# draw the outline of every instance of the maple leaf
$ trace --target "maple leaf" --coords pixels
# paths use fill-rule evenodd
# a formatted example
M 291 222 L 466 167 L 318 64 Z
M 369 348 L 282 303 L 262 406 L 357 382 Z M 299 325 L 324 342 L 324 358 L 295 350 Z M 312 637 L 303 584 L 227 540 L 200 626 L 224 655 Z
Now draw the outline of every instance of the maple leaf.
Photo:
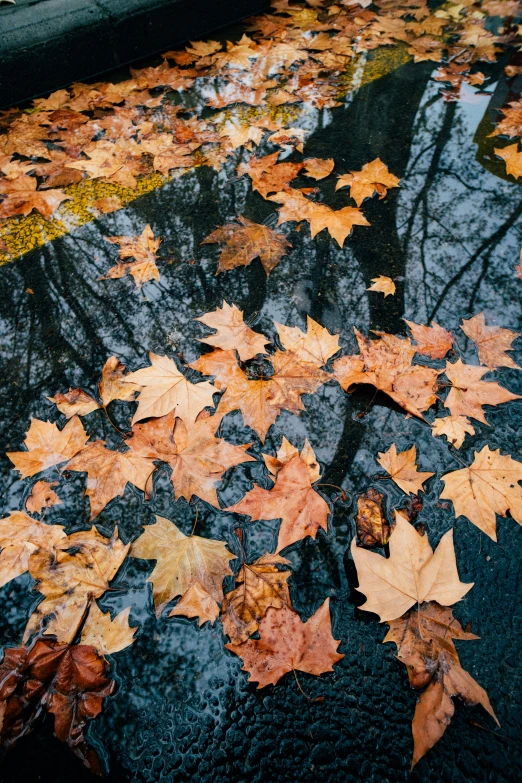
M 70 389 L 65 393 L 58 393 L 52 397 L 48 397 L 49 401 L 55 403 L 59 411 L 65 415 L 69 419 L 74 416 L 84 416 L 102 407 L 97 400 L 81 389 Z
M 506 173 L 516 178 L 522 177 L 522 153 L 518 151 L 518 143 L 514 143 L 503 148 L 493 148 L 496 155 L 504 160 L 506 164 Z
M 372 279 L 372 285 L 365 290 L 378 292 L 383 293 L 385 298 L 389 295 L 395 295 L 396 291 L 396 287 L 394 281 L 389 277 L 381 275 L 377 277 Z
M 294 446 L 283 436 L 280 448 L 279 448 L 275 457 L 267 454 L 262 454 L 265 464 L 273 480 L 284 465 L 288 463 L 295 455 L 299 454 L 301 460 L 307 465 L 311 483 L 318 481 L 321 478 L 320 467 L 313 449 L 307 438 L 301 452 Z
M 132 263 L 119 263 L 113 267 L 100 279 L 119 278 L 123 277 L 127 272 L 131 274 L 138 288 L 148 281 L 160 279 L 160 274 L 155 262 L 157 257 L 157 252 L 161 242 L 161 238 L 155 238 L 151 227 L 147 224 L 142 233 L 137 237 L 122 236 L 106 237 L 107 241 L 119 245 L 119 259 L 134 258 Z
M 299 361 L 315 364 L 318 368 L 324 366 L 332 356 L 340 350 L 339 341 L 339 336 L 330 334 L 328 330 L 307 315 L 307 333 L 303 333 L 299 327 L 290 327 L 274 322 L 282 345 L 287 351 L 293 351 Z
M 493 406 L 521 398 L 520 395 L 513 394 L 495 382 L 481 380 L 484 375 L 489 372 L 489 368 L 466 365 L 460 359 L 453 364 L 446 362 L 445 373 L 451 384 L 449 393 L 443 405 L 450 410 L 453 416 L 463 415 L 471 417 L 487 425 L 487 422 L 481 406 L 488 404 Z
M 474 584 L 464 584 L 459 580 L 453 542 L 453 529 L 449 530 L 441 539 L 434 553 L 426 536 L 420 535 L 401 512 L 395 511 L 396 524 L 389 540 L 390 557 L 386 559 L 380 555 L 358 547 L 354 538 L 352 542 L 351 551 L 357 570 L 360 590 L 368 600 L 359 608 L 379 615 L 381 622 L 397 619 L 416 603 L 420 604 L 425 601 L 435 601 L 447 607 L 462 599 Z
M 87 485 L 86 494 L 89 498 L 91 509 L 91 520 L 96 517 L 111 500 L 124 493 L 127 483 L 131 483 L 144 492 L 146 498 L 150 497 L 151 484 L 150 479 L 155 467 L 152 460 L 136 454 L 130 450 L 125 452 L 108 449 L 104 441 L 100 440 L 90 444 L 69 461 L 66 466 L 68 471 L 87 472 Z
M 267 275 L 274 269 L 291 246 L 284 234 L 261 224 L 257 224 L 240 215 L 237 219 L 237 223 L 228 223 L 212 232 L 201 244 L 209 244 L 222 243 L 226 246 L 222 250 L 219 259 L 217 273 L 237 267 L 249 265 L 255 258 L 259 258 Z
M 300 128 L 284 128 L 273 133 L 267 140 L 269 143 L 289 149 L 295 148 L 297 151 L 302 153 L 304 148 L 304 142 L 305 130 Z
M 391 528 L 386 518 L 383 505 L 384 495 L 371 487 L 367 492 L 360 495 L 357 501 L 357 514 L 355 518 L 357 534 L 357 536 L 363 547 L 368 548 L 387 544 L 390 536 Z
M 308 536 L 315 538 L 319 529 L 327 530 L 327 520 L 330 510 L 327 503 L 312 486 L 308 467 L 298 455 L 294 455 L 277 473 L 273 489 L 267 490 L 257 485 L 244 496 L 246 497 L 226 510 L 250 516 L 252 520 L 267 519 L 281 519 L 277 548 L 277 552 Z
M 475 434 L 475 430 L 468 418 L 461 415 L 452 415 L 447 417 L 437 418 L 433 421 L 432 428 L 432 436 L 437 437 L 445 435 L 448 440 L 455 448 L 459 449 L 464 441 L 466 433 L 473 435 Z
M 486 692 L 461 666 L 453 640 L 474 640 L 479 638 L 474 634 L 464 631 L 450 609 L 441 607 L 436 602 L 429 602 L 409 611 L 405 616 L 389 623 L 390 628 L 383 642 L 396 642 L 398 650 L 398 658 L 406 665 L 411 685 L 415 688 L 426 688 L 417 703 L 412 724 L 414 742 L 412 768 L 443 735 L 454 713 L 453 696 L 460 696 L 466 704 L 481 704 L 494 719 L 498 723 Z
M 150 352 L 151 366 L 143 368 L 129 374 L 123 379 L 125 383 L 132 383 L 141 386 L 138 403 L 138 408 L 133 418 L 133 424 L 149 417 L 162 417 L 174 409 L 176 416 L 182 419 L 186 425 L 191 425 L 205 407 L 214 405 L 213 398 L 216 388 L 208 382 L 192 383 L 178 369 L 173 360 L 166 356 L 160 356 Z
M 0 205 L 0 218 L 5 218 L 16 215 L 29 215 L 35 208 L 46 220 L 50 220 L 53 214 L 63 201 L 72 198 L 58 189 L 37 190 L 37 182 L 34 177 L 21 177 L 17 179 L 11 191 Z
M 22 511 L 15 511 L 0 521 L 0 587 L 21 575 L 27 571 L 30 555 L 38 550 L 53 551 L 54 547 L 65 535 L 63 527 L 56 525 L 49 525 L 30 517 Z
M 333 665 L 345 656 L 336 652 L 340 642 L 332 637 L 329 604 L 328 598 L 304 624 L 298 614 L 288 607 L 277 609 L 271 607 L 259 624 L 259 639 L 249 639 L 242 644 L 228 643 L 225 647 L 242 658 L 244 664 L 242 669 L 250 673 L 250 680 L 258 683 L 258 689 L 270 684 L 275 684 L 289 671 L 300 671 L 318 676 L 323 673 L 333 670 Z
M 134 637 L 137 627 L 129 627 L 130 605 L 112 619 L 110 613 L 101 611 L 96 603 L 92 603 L 89 613 L 82 629 L 80 643 L 94 647 L 101 655 L 113 654 L 126 648 L 134 642 Z
M 199 419 L 189 429 L 171 413 L 164 417 L 154 419 L 144 424 L 135 425 L 132 436 L 127 442 L 133 452 L 149 459 L 166 461 L 172 468 L 171 478 L 174 488 L 176 497 L 184 497 L 188 502 L 194 495 L 219 508 L 216 485 L 227 470 L 239 464 L 250 461 L 255 461 L 255 458 L 245 453 L 251 444 L 237 446 L 215 437 L 215 433 L 221 422 L 221 416 L 211 416 Z
M 108 664 L 93 647 L 84 645 L 69 646 L 45 639 L 37 639 L 30 647 L 5 648 L 3 660 L 0 666 L 0 707 L 3 717 L 0 733 L 4 747 L 9 747 L 26 734 L 37 719 L 46 712 L 54 714 L 54 733 L 59 740 L 66 743 L 88 768 L 101 776 L 101 768 L 96 752 L 87 742 L 84 735 L 86 724 L 101 712 L 104 698 L 114 691 L 114 683 L 107 678 Z
M 405 451 L 397 453 L 395 444 L 392 445 L 386 453 L 379 453 L 379 457 L 377 461 L 390 475 L 394 482 L 406 493 L 418 494 L 423 488 L 423 482 L 435 474 L 431 472 L 422 472 L 417 470 L 416 459 L 416 447 L 414 446 Z
M 360 171 L 351 171 L 350 173 L 340 176 L 336 185 L 336 190 L 345 187 L 350 187 L 350 195 L 359 207 L 365 199 L 371 197 L 376 193 L 378 194 L 380 199 L 384 198 L 387 194 L 388 188 L 399 187 L 400 179 L 389 172 L 388 168 L 378 157 L 371 162 L 364 165 Z
M 190 618 L 197 617 L 199 628 L 207 621 L 213 624 L 219 615 L 219 606 L 212 596 L 206 590 L 197 580 L 187 591 L 180 600 L 170 612 L 168 616 L 184 616 Z
M 79 418 L 75 416 L 69 420 L 61 431 L 56 424 L 32 418 L 30 426 L 24 441 L 27 451 L 15 452 L 7 452 L 7 456 L 24 478 L 32 476 L 52 466 L 58 465 L 68 460 L 85 447 L 88 437 Z
M 246 163 L 240 164 L 237 168 L 238 177 L 248 173 L 252 180 L 252 189 L 260 193 L 266 199 L 268 194 L 277 192 L 283 189 L 289 182 L 295 178 L 303 167 L 304 163 L 277 163 L 280 152 L 276 152 L 258 159 L 254 156 Z
M 401 338 L 381 332 L 375 332 L 380 338 L 375 340 L 363 337 L 358 330 L 354 329 L 360 352 L 359 356 L 343 356 L 334 362 L 334 376 L 345 391 L 349 391 L 356 384 L 365 383 L 373 385 L 379 390 L 384 392 L 408 412 L 419 418 L 423 418 L 422 412 L 428 409 L 437 399 L 434 391 L 437 378 L 441 371 L 419 365 L 411 365 L 415 350 L 408 338 Z
M 310 177 L 316 180 L 320 180 L 326 178 L 333 171 L 335 164 L 333 159 L 307 158 L 304 162 L 304 170 L 303 172 L 305 176 Z
M 48 482 L 44 480 L 38 480 L 33 486 L 25 504 L 27 510 L 31 513 L 41 514 L 43 509 L 56 505 L 60 505 L 63 503 L 52 487 L 58 486 L 58 482 Z
M 240 644 L 245 641 L 258 630 L 259 623 L 266 614 L 269 607 L 280 609 L 286 606 L 291 609 L 291 603 L 287 581 L 292 572 L 287 570 L 281 571 L 277 566 L 284 565 L 289 565 L 290 561 L 280 555 L 266 553 L 251 564 L 243 564 L 236 578 L 236 588 L 230 592 L 226 596 L 222 606 L 222 621 L 224 630 L 233 644 Z
M 420 325 L 406 319 L 403 320 L 407 324 L 416 343 L 415 349 L 417 353 L 428 356 L 433 359 L 442 359 L 453 346 L 453 335 L 433 320 L 431 326 Z
M 239 147 L 251 148 L 250 141 L 257 145 L 261 143 L 264 133 L 263 129 L 255 125 L 249 124 L 242 125 L 238 123 L 227 121 L 220 131 L 220 136 L 229 138 L 228 139 L 233 150 Z M 227 100 L 225 106 L 229 101 Z
M 509 103 L 508 108 L 502 108 L 500 111 L 504 114 L 504 118 L 499 123 L 490 136 L 499 135 L 505 135 L 511 138 L 522 136 L 522 101 L 518 101 Z
M 222 307 L 218 308 L 195 319 L 209 327 L 216 330 L 216 334 L 210 335 L 204 338 L 197 338 L 202 342 L 226 350 L 237 350 L 240 360 L 245 362 L 259 354 L 266 354 L 266 347 L 269 343 L 264 335 L 254 332 L 244 321 L 243 312 L 234 305 L 229 305 L 224 299 Z
M 522 489 L 519 484 L 522 479 L 522 463 L 515 461 L 509 456 L 502 456 L 499 449 L 491 450 L 486 444 L 481 451 L 474 453 L 474 461 L 470 467 L 448 473 L 441 477 L 445 487 L 440 497 L 453 501 L 456 517 L 463 515 L 496 542 L 496 513 L 505 518 L 509 510 L 513 519 L 522 525 Z
M 184 596 L 191 587 L 197 582 L 217 604 L 223 600 L 222 582 L 225 576 L 232 574 L 228 562 L 236 557 L 229 552 L 223 542 L 192 535 L 186 537 L 171 521 L 157 515 L 155 524 L 147 526 L 143 534 L 132 544 L 131 556 L 139 558 L 152 559 L 157 561 L 148 581 L 152 582 L 157 617 L 170 601 L 178 596 Z
M 520 334 L 511 330 L 499 327 L 486 325 L 484 313 L 480 313 L 474 317 L 462 321 L 461 328 L 467 336 L 477 345 L 480 363 L 491 369 L 495 369 L 499 367 L 508 367 L 516 369 L 521 369 L 506 352 L 512 349 L 512 343 Z
M 24 641 L 34 632 L 39 630 L 43 620 L 47 619 L 46 633 L 55 636 L 57 641 L 69 643 L 74 640 L 81 622 L 93 600 L 103 595 L 118 571 L 130 548 L 119 539 L 116 530 L 112 538 L 108 539 L 93 529 L 74 533 L 55 543 L 53 552 L 38 550 L 32 554 L 29 560 L 29 572 L 37 583 L 35 587 L 45 597 L 30 617 L 25 630 Z

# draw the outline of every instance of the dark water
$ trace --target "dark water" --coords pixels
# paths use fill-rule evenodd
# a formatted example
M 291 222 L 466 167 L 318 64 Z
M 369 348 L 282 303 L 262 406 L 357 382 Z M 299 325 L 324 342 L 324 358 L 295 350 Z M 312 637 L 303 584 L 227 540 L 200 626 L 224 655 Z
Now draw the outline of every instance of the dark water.
M 337 173 L 357 169 L 378 155 L 403 182 L 382 201 L 372 199 L 363 205 L 372 228 L 356 228 L 341 251 L 324 231 L 312 241 L 307 227 L 282 226 L 294 248 L 267 279 L 260 263 L 215 276 L 218 248 L 199 244 L 216 227 L 240 214 L 275 226 L 275 206 L 250 190 L 249 178 L 235 180 L 235 167 L 245 156 L 240 152 L 219 171 L 200 167 L 121 210 L 89 224 L 0 270 L 1 452 L 19 449 L 31 416 L 54 420 L 57 410 L 45 397 L 77 385 L 94 393 L 103 362 L 114 353 L 132 370 L 147 363 L 148 350 L 196 359 L 204 329 L 192 319 L 228 300 L 257 318 L 255 328 L 274 336 L 273 320 L 304 327 L 307 314 L 340 335 L 344 353 L 356 349 L 352 326 L 405 334 L 402 316 L 426 324 L 430 318 L 455 331 L 462 318 L 484 310 L 488 322 L 520 329 L 522 283 L 514 275 L 522 234 L 522 199 L 519 187 L 504 176 L 504 162 L 494 162 L 489 131 L 507 95 L 501 63 L 489 69 L 494 83 L 485 96 L 465 87 L 462 101 L 444 103 L 431 77 L 432 63 L 406 65 L 358 90 L 339 110 L 310 112 L 301 121 L 309 130 L 305 155 L 335 158 Z M 101 606 L 116 610 L 132 603 L 131 625 L 140 625 L 135 645 L 112 657 L 119 687 L 90 733 L 107 755 L 111 780 L 141 783 L 189 781 L 407 781 L 412 748 L 410 726 L 416 699 L 392 645 L 381 645 L 385 627 L 355 607 L 352 574 L 346 550 L 353 535 L 356 494 L 374 484 L 385 494 L 389 511 L 405 500 L 394 483 L 374 481 L 381 470 L 374 457 L 395 442 L 400 450 L 416 443 L 420 468 L 441 473 L 460 467 L 443 440 L 365 387 L 349 397 L 333 382 L 305 401 L 307 411 L 298 418 L 283 411 L 262 449 L 273 454 L 283 434 L 300 446 L 308 436 L 323 466 L 323 481 L 343 485 L 349 501 L 334 503 L 328 534 L 296 544 L 288 554 L 293 566 L 291 589 L 294 606 L 304 619 L 331 595 L 334 631 L 345 657 L 330 675 L 299 678 L 310 696 L 324 696 L 322 704 L 305 701 L 291 676 L 259 692 L 248 682 L 239 659 L 225 650 L 221 625 L 199 627 L 184 618 L 155 620 L 149 583 L 150 562 L 129 559 Z M 512 781 L 521 779 L 520 628 L 522 531 L 512 519 L 498 521 L 498 545 L 461 517 L 454 525 L 460 577 L 476 585 L 454 612 L 464 626 L 469 621 L 482 640 L 458 645 L 462 663 L 487 690 L 502 727 L 499 731 L 483 711 L 458 704 L 451 728 L 411 775 L 412 781 Z M 136 537 L 156 513 L 169 517 L 188 534 L 194 521 L 194 509 L 174 500 L 167 471 L 158 471 L 153 500 L 147 504 L 131 486 L 96 519 L 102 533 L 117 527 L 125 541 Z M 4 762 L 4 781 L 61 781 L 92 779 L 65 747 L 51 739 L 52 727 L 46 725 L 17 747 Z M 161 281 L 137 291 L 131 279 L 99 281 L 117 255 L 104 236 L 139 234 L 148 222 L 162 239 Z M 485 443 L 521 459 L 522 404 L 517 402 L 488 411 L 489 428 L 473 421 L 476 431 L 460 452 L 467 465 Z M 27 575 L 2 588 L 1 641 L 17 643 L 36 598 Z M 436 476 L 428 482 L 421 516 L 433 544 L 455 523 L 452 506 L 438 501 L 443 486 Z M 74 531 L 88 525 L 88 504 L 82 497 L 83 479 L 78 476 L 67 497 L 45 517 Z M 237 517 L 199 503 L 199 535 L 223 538 L 237 555 Z M 277 522 L 244 523 L 246 555 L 251 560 L 276 545 Z M 254 480 L 264 481 L 260 463 L 237 468 L 221 487 L 223 505 L 236 501 Z M 25 488 L 2 457 L 2 513 L 22 506 Z M 249 442 L 253 437 L 237 412 L 224 421 L 224 435 L 234 442 Z M 398 280 L 395 298 L 365 291 L 379 273 Z M 346 204 L 345 192 L 334 193 L 335 176 L 319 184 L 326 203 L 338 209 Z M 504 370 L 490 375 L 514 392 L 522 392 L 518 371 Z M 92 436 L 112 438 L 97 412 L 84 420 Z M 468 361 L 476 363 L 475 353 L 460 332 L 457 343 Z M 521 363 L 521 347 L 512 356 Z

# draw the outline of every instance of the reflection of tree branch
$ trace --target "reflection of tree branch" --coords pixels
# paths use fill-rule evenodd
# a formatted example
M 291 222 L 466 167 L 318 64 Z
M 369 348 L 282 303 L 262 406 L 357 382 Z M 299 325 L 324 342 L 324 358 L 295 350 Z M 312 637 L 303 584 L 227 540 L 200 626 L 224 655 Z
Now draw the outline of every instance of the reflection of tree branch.
M 522 201 L 511 215 L 490 237 L 485 240 L 469 259 L 455 274 L 445 285 L 433 309 L 428 318 L 430 322 L 434 317 L 445 298 L 447 294 L 456 283 L 460 280 L 467 270 L 471 268 L 475 262 L 487 248 L 491 252 L 496 245 L 502 240 L 507 232 L 515 223 L 522 213 Z

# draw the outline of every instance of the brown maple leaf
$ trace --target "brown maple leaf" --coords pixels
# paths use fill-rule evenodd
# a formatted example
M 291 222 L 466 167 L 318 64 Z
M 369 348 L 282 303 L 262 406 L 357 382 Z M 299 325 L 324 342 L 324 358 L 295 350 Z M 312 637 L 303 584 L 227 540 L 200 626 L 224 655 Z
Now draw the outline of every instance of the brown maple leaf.
M 124 649 L 134 643 L 134 636 L 138 627 L 130 627 L 129 622 L 130 606 L 124 609 L 112 619 L 110 612 L 103 613 L 94 602 L 90 607 L 87 618 L 82 628 L 80 643 L 94 647 L 100 655 L 111 655 Z
M 275 478 L 284 465 L 286 465 L 294 456 L 298 454 L 303 462 L 307 465 L 311 483 L 318 481 L 321 477 L 320 467 L 314 451 L 307 438 L 301 451 L 294 446 L 283 436 L 280 448 L 279 448 L 275 457 L 267 454 L 262 454 L 265 464 L 269 472 L 271 478 L 275 480 Z
M 394 281 L 389 277 L 381 275 L 377 277 L 372 279 L 372 285 L 365 290 L 383 293 L 385 298 L 390 295 L 395 295 L 396 291 L 396 287 Z
M 12 188 L 6 198 L 0 204 L 0 219 L 18 215 L 28 216 L 35 208 L 46 220 L 50 220 L 53 214 L 63 201 L 68 200 L 72 197 L 57 189 L 37 190 L 37 180 L 32 177 L 22 176 L 13 182 L 17 185 Z
M 29 558 L 35 551 L 42 550 L 53 551 L 56 544 L 65 537 L 64 528 L 58 525 L 49 525 L 30 517 L 22 511 L 15 511 L 0 521 L 0 587 L 28 571 Z
M 434 553 L 426 535 L 420 535 L 401 512 L 395 511 L 396 524 L 389 540 L 390 558 L 385 558 L 380 555 L 358 547 L 354 538 L 350 548 L 357 570 L 359 589 L 367 598 L 361 609 L 379 615 L 381 622 L 397 619 L 416 603 L 427 601 L 436 601 L 445 606 L 450 606 L 463 598 L 473 585 L 461 583 L 458 575 L 453 540 L 453 529 L 447 532 L 440 541 Z
M 271 193 L 275 193 L 283 189 L 289 182 L 295 178 L 303 167 L 304 163 L 277 163 L 280 152 L 276 152 L 258 159 L 254 156 L 246 163 L 240 164 L 237 168 L 237 172 L 240 177 L 247 173 L 252 178 L 252 190 L 259 192 L 265 198 Z
M 141 456 L 129 450 L 125 452 L 108 449 L 104 441 L 99 440 L 90 444 L 69 461 L 66 467 L 68 471 L 87 472 L 87 485 L 86 494 L 90 500 L 91 512 L 91 519 L 95 518 L 111 500 L 124 493 L 127 483 L 131 483 L 144 492 L 145 498 L 149 499 L 152 487 L 151 478 L 155 468 L 152 460 Z
M 389 172 L 388 168 L 378 157 L 371 162 L 364 165 L 360 171 L 352 171 L 348 174 L 340 176 L 336 186 L 336 190 L 345 187 L 350 187 L 350 195 L 359 207 L 365 199 L 371 197 L 376 193 L 378 194 L 380 199 L 384 198 L 387 194 L 389 188 L 399 187 L 400 179 Z
M 267 275 L 275 268 L 283 256 L 291 246 L 284 234 L 261 224 L 257 224 L 240 215 L 235 223 L 229 223 L 217 229 L 208 236 L 201 244 L 209 244 L 222 243 L 226 246 L 221 250 L 219 259 L 217 273 L 237 267 L 249 265 L 255 258 L 259 258 Z
M 495 369 L 499 367 L 508 367 L 516 369 L 521 369 L 506 352 L 512 349 L 512 344 L 515 339 L 520 336 L 517 332 L 496 326 L 486 326 L 484 312 L 473 317 L 462 321 L 461 328 L 467 336 L 477 345 L 480 363 L 491 369 Z
M 504 115 L 503 119 L 498 124 L 490 136 L 499 135 L 504 135 L 511 138 L 522 137 L 522 100 L 509 103 L 508 107 L 500 110 Z
M 406 319 L 403 319 L 410 329 L 412 336 L 416 343 L 415 349 L 417 353 L 428 356 L 433 359 L 442 359 L 453 346 L 453 335 L 433 320 L 431 326 L 420 325 Z
M 197 338 L 202 342 L 224 350 L 237 350 L 240 360 L 245 362 L 259 354 L 266 354 L 266 347 L 269 343 L 264 335 L 254 332 L 244 321 L 243 312 L 234 305 L 229 305 L 224 299 L 222 307 L 194 319 L 217 331 L 216 333 L 203 338 Z
M 257 485 L 245 495 L 243 499 L 226 510 L 249 516 L 252 520 L 267 519 L 281 519 L 277 548 L 277 552 L 308 536 L 315 538 L 320 528 L 327 532 L 327 520 L 330 510 L 327 503 L 317 492 L 312 485 L 307 465 L 301 459 L 299 455 L 295 455 L 278 471 L 273 489 L 267 490 Z
M 363 547 L 368 548 L 379 546 L 383 546 L 387 544 L 391 533 L 391 527 L 386 518 L 383 505 L 384 495 L 370 487 L 367 492 L 360 495 L 357 501 L 357 513 L 355 517 L 357 536 Z
M 307 332 L 303 333 L 299 327 L 290 327 L 274 322 L 282 345 L 288 351 L 293 351 L 299 361 L 315 364 L 318 368 L 324 366 L 332 356 L 340 350 L 338 335 L 332 334 L 324 327 L 307 315 Z
M 422 419 L 422 412 L 426 410 L 436 401 L 435 386 L 437 378 L 441 371 L 419 365 L 411 365 L 415 350 L 408 338 L 401 338 L 378 331 L 379 339 L 373 340 L 364 337 L 354 328 L 361 355 L 341 357 L 334 362 L 334 375 L 344 390 L 348 391 L 356 384 L 367 383 L 384 392 L 408 412 Z
M 307 158 L 304 162 L 304 169 L 303 174 L 316 180 L 320 180 L 325 178 L 330 175 L 334 168 L 335 164 L 333 159 Z M 279 191 L 282 188 L 278 188 Z
M 513 394 L 495 382 L 491 381 L 483 381 L 482 377 L 490 370 L 488 368 L 466 365 L 460 359 L 453 364 L 446 362 L 445 373 L 451 384 L 449 393 L 443 405 L 450 410 L 453 416 L 463 415 L 474 418 L 483 423 L 488 424 L 481 406 L 488 404 L 494 406 L 520 398 L 520 395 Z
M 107 241 L 119 245 L 119 259 L 134 258 L 135 260 L 129 263 L 119 263 L 108 271 L 105 276 L 98 279 L 121 278 L 128 273 L 132 275 L 137 287 L 141 288 L 144 283 L 153 279 L 159 281 L 160 274 L 156 264 L 157 252 L 161 242 L 161 238 L 155 238 L 150 225 L 147 225 L 140 236 L 134 237 L 123 236 L 111 237 L 106 237 Z
M 26 509 L 31 513 L 41 514 L 43 509 L 56 505 L 60 505 L 63 503 L 52 487 L 58 486 L 58 482 L 48 482 L 44 480 L 38 480 L 33 486 L 29 495 L 26 500 Z
M 422 472 L 417 470 L 416 457 L 416 449 L 415 445 L 403 452 L 397 452 L 395 444 L 393 444 L 386 453 L 380 453 L 377 462 L 388 472 L 395 483 L 406 493 L 417 494 L 423 490 L 423 483 L 429 478 L 435 474 L 431 472 Z
M 432 434 L 434 437 L 445 436 L 450 444 L 459 449 L 464 441 L 466 434 L 475 435 L 475 430 L 468 418 L 461 415 L 453 415 L 441 418 L 437 418 L 433 421 L 432 428 Z
M 493 148 L 496 155 L 504 160 L 506 164 L 506 173 L 516 178 L 522 177 L 522 152 L 518 152 L 518 143 L 514 143 L 503 148 Z
M 287 581 L 292 572 L 287 570 L 279 571 L 279 566 L 289 565 L 290 561 L 277 554 L 266 553 L 251 564 L 243 564 L 236 578 L 236 588 L 226 595 L 222 608 L 222 621 L 224 630 L 232 643 L 239 644 L 245 641 L 258 630 L 259 623 L 266 614 L 269 607 L 280 609 L 286 606 L 291 608 L 291 603 Z
M 259 639 L 249 639 L 241 644 L 228 643 L 224 646 L 243 659 L 243 670 L 250 673 L 250 680 L 258 683 L 258 689 L 270 684 L 275 684 L 289 671 L 299 671 L 318 676 L 323 673 L 333 670 L 333 665 L 345 656 L 336 652 L 340 642 L 332 637 L 329 604 L 329 598 L 319 608 L 304 624 L 296 612 L 287 607 L 276 609 L 271 607 L 259 624 Z
M 27 451 L 15 452 L 7 452 L 7 456 L 24 478 L 32 476 L 48 468 L 62 463 L 68 460 L 84 448 L 88 437 L 79 418 L 74 416 L 66 424 L 63 429 L 59 430 L 56 424 L 32 418 L 30 426 L 24 441 Z

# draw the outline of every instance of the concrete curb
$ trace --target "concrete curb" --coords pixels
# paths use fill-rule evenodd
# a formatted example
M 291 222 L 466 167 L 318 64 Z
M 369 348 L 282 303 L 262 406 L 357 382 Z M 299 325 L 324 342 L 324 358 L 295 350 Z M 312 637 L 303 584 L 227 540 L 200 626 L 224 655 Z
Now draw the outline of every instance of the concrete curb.
M 19 0 L 17 5 L 0 5 L 0 107 L 8 107 L 67 85 L 75 81 L 84 80 L 133 61 L 166 50 L 191 38 L 195 38 L 268 8 L 269 0 L 158 0 L 35 0 Z

